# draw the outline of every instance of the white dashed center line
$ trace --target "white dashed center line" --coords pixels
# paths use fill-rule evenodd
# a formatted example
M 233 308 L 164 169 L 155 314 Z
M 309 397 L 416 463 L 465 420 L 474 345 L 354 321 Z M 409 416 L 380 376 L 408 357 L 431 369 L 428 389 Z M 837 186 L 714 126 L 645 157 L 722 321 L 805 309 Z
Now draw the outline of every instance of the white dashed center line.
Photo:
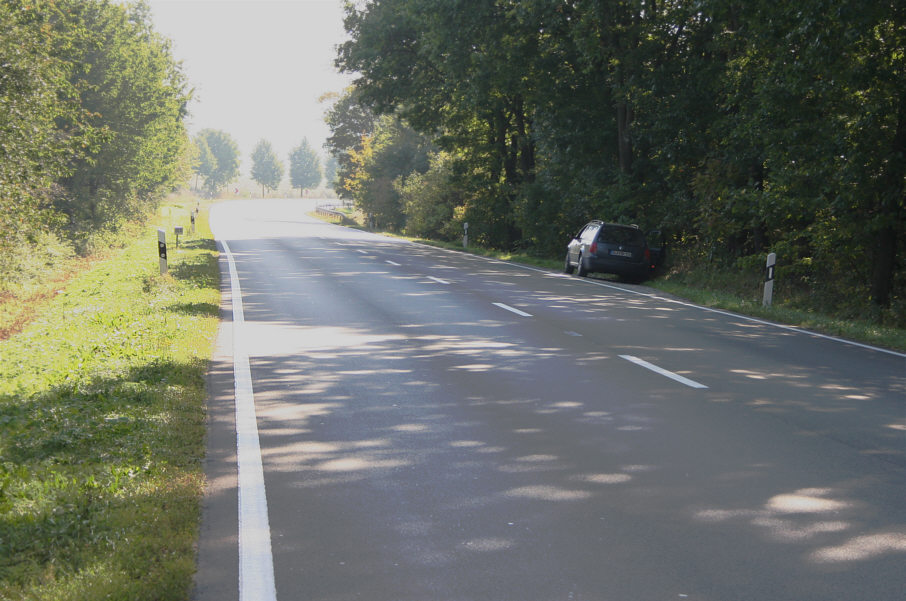
M 440 284 L 447 285 L 449 285 L 450 282 L 447 281 L 436 277 L 431 276 L 427 276 L 427 278 L 431 280 Z
M 400 264 L 390 260 L 386 260 L 385 262 L 393 266 L 400 266 Z
M 664 369 L 648 362 L 630 355 L 618 355 L 622 358 L 654 372 L 674 380 L 692 388 L 703 389 L 707 389 L 707 386 L 670 371 Z
M 500 308 L 511 312 L 517 315 L 524 317 L 532 317 L 532 315 L 515 308 L 502 303 L 492 303 L 496 306 Z

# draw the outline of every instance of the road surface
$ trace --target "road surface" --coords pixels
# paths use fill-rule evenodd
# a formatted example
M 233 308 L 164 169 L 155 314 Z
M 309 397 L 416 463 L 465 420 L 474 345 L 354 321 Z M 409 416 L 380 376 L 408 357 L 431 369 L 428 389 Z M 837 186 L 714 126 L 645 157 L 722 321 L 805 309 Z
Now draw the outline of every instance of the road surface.
M 208 478 L 195 600 L 431 601 L 903 600 L 906 596 L 906 357 L 673 301 L 645 287 L 566 276 L 326 225 L 308 216 L 305 200 L 228 202 L 215 207 L 211 222 L 223 248 L 224 320 L 211 378 Z

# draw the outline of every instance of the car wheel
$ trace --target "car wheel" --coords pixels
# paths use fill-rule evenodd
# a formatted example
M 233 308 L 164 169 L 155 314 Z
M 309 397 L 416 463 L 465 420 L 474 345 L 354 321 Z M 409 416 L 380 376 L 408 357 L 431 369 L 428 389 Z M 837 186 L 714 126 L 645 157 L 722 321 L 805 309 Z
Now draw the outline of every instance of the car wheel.
M 568 251 L 565 260 L 564 269 L 564 273 L 568 274 L 572 274 L 573 273 L 575 268 L 574 267 L 570 262 L 569 258 L 569 254 Z
M 576 269 L 576 274 L 580 277 L 584 277 L 588 274 L 588 270 L 585 264 L 584 258 L 580 255 L 578 259 L 578 263 Z

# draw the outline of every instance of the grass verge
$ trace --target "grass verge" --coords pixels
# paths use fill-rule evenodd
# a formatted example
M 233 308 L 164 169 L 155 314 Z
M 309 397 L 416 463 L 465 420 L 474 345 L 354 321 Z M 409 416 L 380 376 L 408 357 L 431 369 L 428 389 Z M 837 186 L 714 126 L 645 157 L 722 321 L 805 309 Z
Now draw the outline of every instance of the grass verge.
M 188 598 L 191 589 L 203 480 L 205 375 L 218 323 L 219 279 L 216 251 L 203 211 L 196 225 L 198 234 L 184 236 L 177 251 L 171 242 L 174 224 L 190 231 L 189 214 L 196 201 L 184 199 L 164 205 L 157 223 L 168 231 L 170 275 L 160 276 L 154 227 L 122 250 L 77 275 L 43 303 L 30 323 L 0 345 L 0 599 L 67 600 L 116 599 L 169 601 Z

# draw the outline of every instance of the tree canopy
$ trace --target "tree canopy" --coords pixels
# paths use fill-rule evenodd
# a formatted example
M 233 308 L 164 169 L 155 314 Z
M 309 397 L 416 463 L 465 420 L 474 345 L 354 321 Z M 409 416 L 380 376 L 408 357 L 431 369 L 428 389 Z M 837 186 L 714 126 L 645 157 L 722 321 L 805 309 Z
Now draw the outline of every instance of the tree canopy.
M 215 196 L 228 184 L 239 176 L 240 156 L 238 145 L 229 134 L 221 130 L 209 129 L 202 129 L 195 139 L 207 146 L 211 163 L 207 174 L 202 173 L 205 177 L 204 189 L 211 196 Z M 204 152 L 200 144 L 199 148 L 203 157 Z
M 292 188 L 300 188 L 300 195 L 304 189 L 314 187 L 320 184 L 323 177 L 320 158 L 317 153 L 310 145 L 307 139 L 303 139 L 301 143 L 290 152 L 289 157 L 289 172 Z
M 857 310 L 865 298 L 906 320 L 906 8 L 893 1 L 811 0 L 785 5 L 762 1 L 737 3 L 709 0 L 663 2 L 599 0 L 470 0 L 442 3 L 425 0 L 384 0 L 347 4 L 345 26 L 351 39 L 338 49 L 337 67 L 357 75 L 354 88 L 335 104 L 327 119 L 335 132 L 328 145 L 340 164 L 340 179 L 358 187 L 338 189 L 352 198 L 387 174 L 370 180 L 364 170 L 376 121 L 370 114 L 393 116 L 447 152 L 443 172 L 455 195 L 433 194 L 442 203 L 459 202 L 448 219 L 469 222 L 474 239 L 488 245 L 558 256 L 569 235 L 589 217 L 628 222 L 669 232 L 673 246 L 718 268 L 752 269 L 768 251 L 777 251 L 784 272 L 828 305 Z M 434 214 L 416 202 L 419 222 Z M 405 202 L 399 204 L 401 226 L 407 221 Z M 436 190 L 440 170 L 428 179 Z
M 193 156 L 193 172 L 195 176 L 195 189 L 197 190 L 198 177 L 206 179 L 213 173 L 217 165 L 216 159 L 210 149 L 204 136 L 197 134 L 193 141 L 195 148 L 195 152 Z
M 0 161 L 0 282 L 14 282 L 23 271 L 15 258 L 45 252 L 49 238 L 79 252 L 91 250 L 96 239 L 153 210 L 162 195 L 189 176 L 189 142 L 184 123 L 190 94 L 179 64 L 173 59 L 168 41 L 152 30 L 147 7 L 142 4 L 116 4 L 99 0 L 49 0 L 37 1 L 9 0 L 0 5 L 0 147 L 2 154 Z
M 262 187 L 262 197 L 266 190 L 273 190 L 278 188 L 283 176 L 284 167 L 274 151 L 270 142 L 262 139 L 256 145 L 251 155 L 252 163 L 251 177 Z

